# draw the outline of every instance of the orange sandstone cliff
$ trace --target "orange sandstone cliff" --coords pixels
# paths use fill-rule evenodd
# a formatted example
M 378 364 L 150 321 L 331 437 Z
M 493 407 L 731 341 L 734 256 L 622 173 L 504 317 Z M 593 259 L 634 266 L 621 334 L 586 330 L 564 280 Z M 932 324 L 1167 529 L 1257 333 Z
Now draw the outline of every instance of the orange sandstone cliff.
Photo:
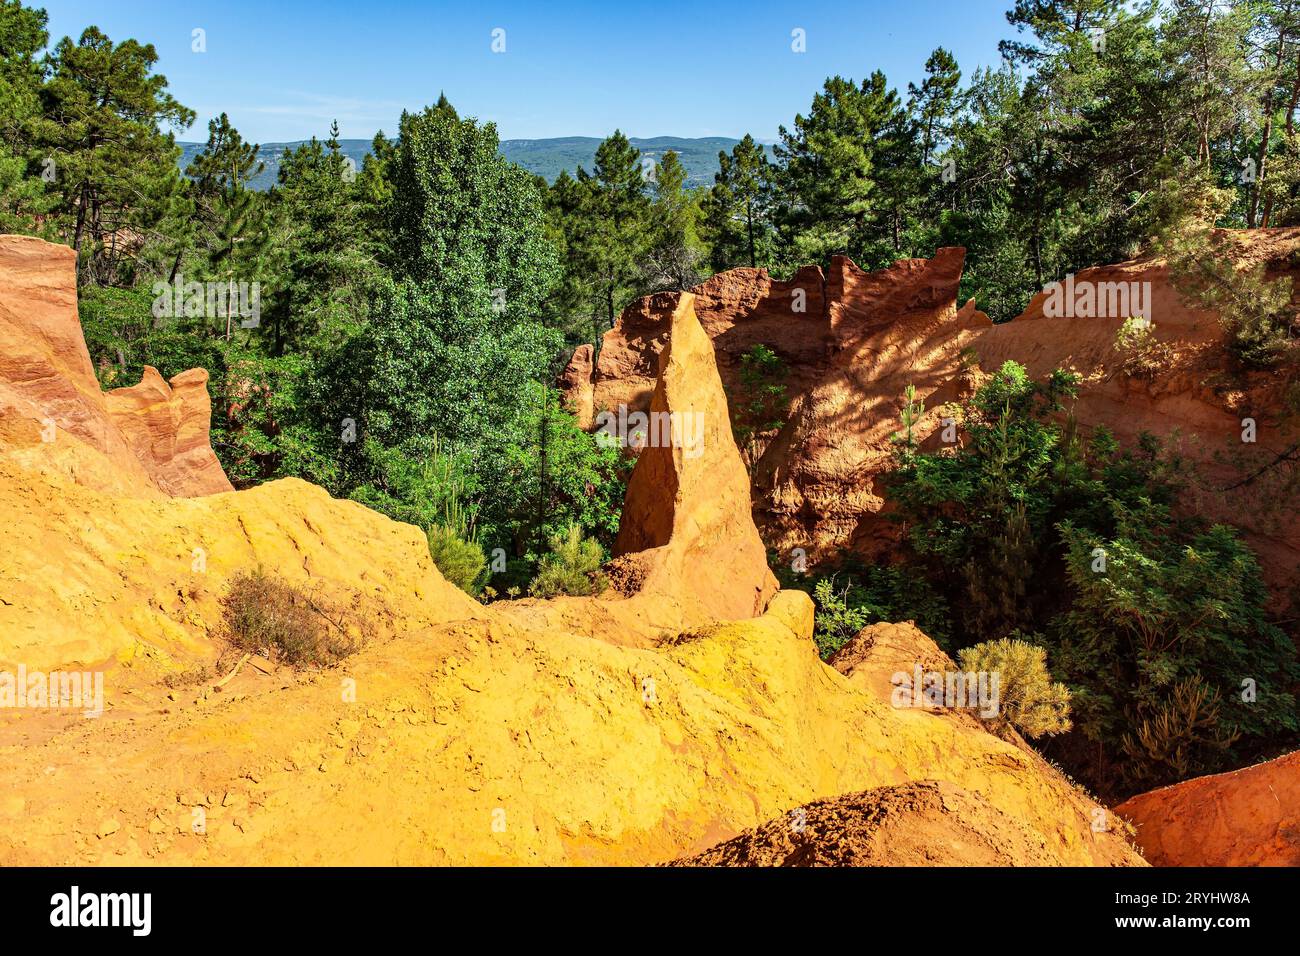
M 1136 796 L 1116 808 L 1116 813 L 1133 822 L 1137 829 L 1137 840 L 1154 866 L 1300 866 L 1300 751 L 1264 763 L 1231 772 L 1196 778 Z
M 192 497 L 233 490 L 208 442 L 210 411 L 206 372 L 198 368 L 175 376 L 168 385 L 154 368 L 147 367 L 140 385 L 103 394 L 97 382 L 78 318 L 73 250 L 30 237 L 2 236 L 0 246 L 0 455 L 14 461 L 54 468 L 81 485 L 134 497 Z
M 1300 513 L 1275 492 L 1300 433 L 1280 417 L 1287 402 L 1285 377 L 1269 373 L 1231 374 L 1218 319 L 1183 302 L 1161 261 L 1146 259 L 1080 271 L 1079 283 L 1147 283 L 1155 338 L 1171 348 L 1167 363 L 1152 377 L 1127 375 L 1114 340 L 1124 318 L 1045 317 L 1046 294 L 1037 295 L 1021 317 L 995 326 L 969 302 L 957 301 L 965 251 L 940 248 L 932 259 L 909 259 L 869 274 L 841 256 L 833 259 L 828 274 L 807 266 L 788 282 L 773 281 L 764 270 L 738 269 L 715 276 L 693 290 L 704 330 L 712 337 L 723 381 L 732 392 L 740 388 L 741 355 L 758 343 L 773 349 L 787 365 L 788 412 L 778 432 L 763 436 L 752 474 L 755 517 L 767 543 L 786 553 L 800 547 L 814 560 L 849 550 L 875 558 L 895 544 L 896 527 L 881 518 L 889 506 L 881 482 L 893 464 L 891 437 L 899 430 L 904 391 L 911 384 L 925 409 L 914 429 L 924 448 L 936 447 L 953 404 L 972 394 L 983 375 L 1014 359 L 1039 378 L 1059 367 L 1075 370 L 1084 379 L 1072 411 L 1082 429 L 1104 426 L 1130 445 L 1143 432 L 1154 434 L 1195 467 L 1197 476 L 1190 493 L 1199 513 L 1243 526 L 1276 594 L 1300 586 Z M 645 409 L 654 359 L 668 341 L 677 293 L 660 293 L 632 303 L 604 338 L 597 360 L 584 346 L 560 379 L 570 405 L 584 422 L 620 405 Z M 1229 233 L 1243 263 L 1264 263 L 1270 277 L 1298 275 L 1291 261 L 1300 244 L 1300 228 Z M 1254 421 L 1255 442 L 1242 442 L 1244 420 Z

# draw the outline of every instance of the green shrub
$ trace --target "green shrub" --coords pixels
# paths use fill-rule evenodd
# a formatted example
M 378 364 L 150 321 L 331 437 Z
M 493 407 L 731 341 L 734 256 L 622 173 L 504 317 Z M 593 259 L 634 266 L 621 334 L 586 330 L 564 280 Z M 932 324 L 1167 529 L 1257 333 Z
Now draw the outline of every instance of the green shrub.
M 866 566 L 853 559 L 846 560 L 830 578 L 813 579 L 778 560 L 775 554 L 769 554 L 770 565 L 782 588 L 803 590 L 811 595 L 816 606 L 814 640 L 823 659 L 827 659 L 868 624 L 883 621 L 891 622 L 912 621 L 941 646 L 948 646 L 951 635 L 947 602 L 931 586 L 918 567 Z M 836 591 L 835 582 L 844 582 Z
M 831 578 L 825 578 L 815 583 L 813 594 L 816 609 L 815 616 L 814 639 L 819 655 L 824 659 L 828 659 L 862 629 L 874 619 L 881 620 L 880 608 L 864 604 L 851 605 L 849 600 L 850 588 L 847 586 L 837 592 Z
M 293 666 L 323 666 L 337 661 L 357 650 L 363 641 L 367 622 L 323 605 L 305 592 L 260 567 L 252 571 L 238 571 L 232 577 L 223 600 L 223 615 L 226 635 L 231 644 L 238 649 Z
M 1064 521 L 1060 527 L 1075 604 L 1048 629 L 1066 680 L 1085 691 L 1075 715 L 1081 734 L 1094 744 L 1084 754 L 1124 737 L 1132 741 L 1130 759 L 1110 769 L 1134 788 L 1147 788 L 1178 780 L 1189 773 L 1214 772 L 1237 736 L 1258 742 L 1300 730 L 1294 696 L 1286 690 L 1300 677 L 1293 646 L 1284 633 L 1266 619 L 1267 593 L 1254 555 L 1227 526 L 1187 529 L 1163 507 L 1143 502 L 1130 506 L 1111 501 L 1116 531 L 1104 537 Z M 1205 695 L 1188 687 L 1191 680 L 1207 687 Z M 1247 680 L 1254 694 L 1242 693 Z
M 550 598 L 562 595 L 580 596 L 597 594 L 605 589 L 607 581 L 600 569 L 604 559 L 603 550 L 598 542 L 591 538 L 584 538 L 580 527 L 572 524 L 563 535 L 555 535 L 550 538 L 551 551 L 541 558 L 538 573 L 529 587 L 529 593 L 535 597 Z
M 733 433 L 736 443 L 747 463 L 752 466 L 759 455 L 762 435 L 782 428 L 789 404 L 785 379 L 789 376 L 786 362 L 766 344 L 758 343 L 741 355 L 738 387 L 734 395 L 729 396 Z
M 1132 731 L 1123 734 L 1120 748 L 1133 762 L 1132 767 L 1138 772 L 1130 775 L 1137 785 L 1180 780 L 1221 764 L 1239 735 L 1222 721 L 1220 713 L 1220 696 L 1199 677 L 1190 677 L 1174 685 L 1170 694 L 1156 704 L 1149 715 L 1142 718 Z
M 955 596 L 965 634 L 973 641 L 1001 637 L 1017 627 L 1030 627 L 1038 604 L 1057 589 L 1034 588 L 1035 578 L 1045 566 L 1044 555 L 1062 492 L 1068 442 L 1060 427 L 1049 419 L 1074 392 L 1075 378 L 1063 372 L 1054 373 L 1044 384 L 1033 381 L 1022 366 L 1007 361 L 961 409 L 962 426 L 968 440 L 962 448 L 918 454 L 904 433 L 897 450 L 899 470 L 888 480 L 892 498 L 900 505 L 894 518 L 906 526 L 906 541 L 939 592 Z M 915 403 L 909 391 L 904 410 Z
M 961 670 L 968 672 L 984 672 L 998 675 L 998 715 L 990 721 L 996 729 L 1010 725 L 1027 737 L 1051 736 L 1070 730 L 1070 692 L 1064 684 L 1053 681 L 1046 663 L 1047 649 L 1010 636 L 999 640 L 981 643 L 962 650 L 959 655 Z
M 482 547 L 477 541 L 464 539 L 452 528 L 441 525 L 432 525 L 427 533 L 430 552 L 434 562 L 444 578 L 471 596 L 478 596 L 488 576 L 488 562 Z
M 1123 449 L 1110 433 L 1098 427 L 1085 441 L 1064 406 L 1073 392 L 1073 378 L 1059 373 L 1037 384 L 1015 363 L 1006 363 L 962 408 L 965 445 L 929 453 L 901 446 L 890 492 L 905 530 L 907 573 L 924 579 L 933 593 L 944 595 L 953 607 L 953 648 L 1001 639 L 1017 631 L 1036 634 L 1050 655 L 1056 677 L 1069 687 L 1071 730 L 1049 740 L 1046 750 L 1095 791 L 1114 797 L 1220 768 L 1224 764 L 1293 743 L 1298 726 L 1293 689 L 1300 676 L 1294 646 L 1267 617 L 1268 596 L 1254 554 L 1229 527 L 1208 527 L 1178 507 L 1187 467 L 1151 436 L 1141 435 L 1135 448 Z M 1194 694 L 1181 685 L 1197 677 L 1206 683 L 1206 697 L 1193 708 Z

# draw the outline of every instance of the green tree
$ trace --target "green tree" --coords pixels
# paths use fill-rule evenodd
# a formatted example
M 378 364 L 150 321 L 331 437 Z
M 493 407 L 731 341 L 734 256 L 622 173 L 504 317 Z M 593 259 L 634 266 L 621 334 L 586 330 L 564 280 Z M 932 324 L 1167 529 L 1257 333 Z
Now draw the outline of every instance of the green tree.
M 540 598 L 552 598 L 562 595 L 586 596 L 601 593 L 608 583 L 600 569 L 605 554 L 599 543 L 590 538 L 583 538 L 579 526 L 569 526 L 565 533 L 553 536 L 550 540 L 551 550 L 542 558 L 537 576 L 530 585 L 529 593 Z
M 889 246 L 898 248 L 901 210 L 898 176 L 889 179 L 889 172 L 900 173 L 912 146 L 912 127 L 896 92 L 888 88 L 885 76 L 877 71 L 859 85 L 838 75 L 827 80 L 822 91 L 816 95 L 808 116 L 796 115 L 793 129 L 780 128 L 781 143 L 775 148 L 782 192 L 781 227 L 789 256 L 799 261 L 823 261 L 833 254 L 845 254 L 873 266 L 881 254 L 873 245 L 883 235 L 889 237 Z
M 715 175 L 715 182 L 704 203 L 705 227 L 712 246 L 711 264 L 717 272 L 739 265 L 772 265 L 774 238 L 772 216 L 774 170 L 763 147 L 747 133 L 730 153 L 719 151 L 719 170 Z
M 45 189 L 46 180 L 57 176 L 58 168 L 51 155 L 43 155 L 34 139 L 35 125 L 40 116 L 40 92 L 45 79 L 45 70 L 38 56 L 48 41 L 46 12 L 25 7 L 17 0 L 4 0 L 0 5 L 0 232 L 38 232 L 38 218 L 48 212 L 53 204 Z
M 583 225 L 575 248 L 577 265 L 591 277 L 607 328 L 612 328 L 624 302 L 639 290 L 640 267 L 650 236 L 650 199 L 647 193 L 647 178 L 640 153 L 621 132 L 617 131 L 598 146 L 591 175 L 579 167 L 578 181 L 586 187 L 586 201 L 583 205 Z
M 258 160 L 258 145 L 245 142 L 224 113 L 209 122 L 209 137 L 203 149 L 194 158 L 185 172 L 189 180 L 187 192 L 193 211 L 185 230 L 197 253 L 194 279 L 249 283 L 260 281 L 259 268 L 266 253 L 269 241 L 263 199 L 249 187 L 250 180 L 261 172 L 265 166 Z M 226 339 L 230 339 L 235 321 L 229 306 L 224 321 Z M 177 251 L 169 281 L 175 277 L 183 260 L 184 245 Z
M 592 233 L 588 216 L 593 203 L 590 183 L 571 177 L 567 171 L 563 171 L 545 192 L 547 214 L 546 233 L 563 265 L 560 281 L 556 284 L 546 308 L 548 324 L 563 331 L 568 342 L 589 341 L 598 349 L 607 320 L 596 280 L 588 271 Z
M 670 289 L 684 290 L 697 284 L 701 277 L 698 267 L 704 257 L 700 229 L 701 212 L 699 198 L 693 191 L 686 188 L 686 171 L 676 152 L 669 150 L 654 168 L 648 246 L 642 268 L 643 281 L 648 290 Z
M 920 86 L 908 83 L 909 106 L 919 126 L 922 163 L 928 166 L 936 154 L 948 140 L 952 122 L 959 104 L 961 72 L 954 57 L 940 46 L 932 52 L 925 65 L 925 77 Z
M 37 126 L 39 140 L 49 149 L 58 169 L 53 188 L 59 199 L 55 211 L 64 221 L 68 239 L 78 255 L 78 283 L 107 284 L 130 280 L 135 257 L 132 237 L 156 240 L 162 237 L 158 228 L 182 197 L 182 185 L 176 163 L 179 150 L 171 133 L 162 133 L 161 128 L 185 129 L 194 121 L 194 113 L 169 95 L 166 78 L 152 71 L 159 58 L 153 46 L 130 40 L 115 44 L 96 27 L 89 27 L 76 42 L 64 37 L 48 56 L 49 79 L 42 91 L 42 117 Z
M 286 150 L 279 167 L 277 186 L 271 196 L 271 217 L 275 234 L 277 286 L 269 317 L 274 333 L 273 351 L 281 355 L 289 343 L 333 340 L 361 329 L 368 308 L 370 281 L 376 274 L 381 242 L 374 232 L 378 225 L 367 216 L 367 204 L 354 163 L 341 151 L 336 122 L 324 144 L 314 137 L 294 150 Z

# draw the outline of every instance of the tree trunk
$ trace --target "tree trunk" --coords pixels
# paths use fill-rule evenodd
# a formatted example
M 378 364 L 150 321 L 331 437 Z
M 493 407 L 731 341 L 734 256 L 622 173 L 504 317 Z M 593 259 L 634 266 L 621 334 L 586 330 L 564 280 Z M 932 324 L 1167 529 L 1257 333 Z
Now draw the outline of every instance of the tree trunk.
M 1251 191 L 1251 196 L 1247 216 L 1247 228 L 1254 228 L 1256 224 L 1266 167 L 1269 141 L 1272 134 L 1276 81 L 1269 82 L 1264 102 L 1264 125 L 1256 163 L 1255 178 Z M 1277 50 L 1272 74 L 1275 78 L 1280 71 L 1286 48 L 1286 33 L 1284 28 L 1279 34 Z
M 1296 70 L 1293 76 L 1289 98 L 1284 121 L 1284 136 L 1288 146 L 1292 144 L 1295 131 L 1294 119 L 1297 108 L 1300 104 L 1300 56 L 1296 56 Z M 1265 200 L 1261 226 L 1267 228 L 1270 224 L 1274 201 L 1270 196 Z
M 79 288 L 82 284 L 81 255 L 81 245 L 85 222 L 85 211 L 87 199 L 86 195 L 87 187 L 84 181 L 80 189 L 80 194 L 77 205 L 77 217 L 75 226 L 73 247 L 76 254 L 75 261 L 75 273 L 76 283 Z
M 752 204 L 747 204 L 747 219 L 748 241 L 750 268 L 756 268 L 756 258 L 754 234 L 753 215 Z

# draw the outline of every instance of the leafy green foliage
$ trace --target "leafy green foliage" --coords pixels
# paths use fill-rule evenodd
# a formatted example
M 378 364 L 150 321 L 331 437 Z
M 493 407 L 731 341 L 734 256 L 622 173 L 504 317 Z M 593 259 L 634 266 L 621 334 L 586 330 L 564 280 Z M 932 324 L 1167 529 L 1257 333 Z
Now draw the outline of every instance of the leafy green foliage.
M 646 290 L 643 265 L 656 241 L 674 246 L 681 252 L 688 248 L 694 228 L 682 219 L 692 215 L 693 205 L 686 204 L 675 159 L 660 202 L 661 212 L 666 204 L 677 207 L 675 221 L 658 225 L 653 219 L 649 172 L 656 171 L 619 130 L 599 145 L 591 173 L 580 167 L 575 178 L 562 173 L 549 193 L 551 243 L 564 254 L 564 278 L 551 304 L 555 323 L 577 332 L 575 322 L 587 325 L 589 339 L 598 345 L 601 332 L 613 326 L 618 312 L 634 295 Z M 675 271 L 671 262 L 661 278 Z
M 904 567 L 850 565 L 826 577 L 810 579 L 779 565 L 774 568 L 783 588 L 811 590 L 815 606 L 814 641 L 822 658 L 827 659 L 869 624 L 881 622 L 913 621 L 928 635 L 941 644 L 948 643 L 950 632 L 947 604 L 914 569 Z
M 898 206 L 893 191 L 901 186 L 895 174 L 916 160 L 908 116 L 895 90 L 889 89 L 885 75 L 877 71 L 859 85 L 838 75 L 827 80 L 822 91 L 815 96 L 809 114 L 795 116 L 793 129 L 780 128 L 781 143 L 775 149 L 788 202 L 780 208 L 781 227 L 793 236 L 791 253 L 796 261 L 825 261 L 832 253 L 845 253 L 870 266 L 901 248 L 896 240 Z
M 56 162 L 51 190 L 57 198 L 53 211 L 70 245 L 78 252 L 79 282 L 106 285 L 132 280 L 137 266 L 127 232 L 147 234 L 186 215 L 176 161 L 178 149 L 162 128 L 183 129 L 193 122 L 194 113 L 169 95 L 165 77 L 152 71 L 159 58 L 154 46 L 131 40 L 115 43 L 94 26 L 87 28 L 76 42 L 66 37 L 55 44 L 48 58 L 49 77 L 42 89 L 42 112 L 33 122 L 33 136 Z
M 1192 676 L 1177 683 L 1131 731 L 1124 734 L 1121 740 L 1121 750 L 1133 763 L 1126 766 L 1130 778 L 1141 786 L 1153 781 L 1164 783 L 1180 780 L 1220 766 L 1231 757 L 1231 749 L 1240 735 L 1222 720 L 1219 696 L 1200 676 Z
M 985 383 L 961 412 L 966 441 L 959 449 L 923 454 L 902 446 L 893 490 L 916 567 L 954 605 L 957 647 L 1008 637 L 1018 630 L 1034 634 L 1071 692 L 1074 728 L 1049 746 L 1069 768 L 1101 792 L 1128 792 L 1215 768 L 1238 747 L 1258 747 L 1298 730 L 1292 686 L 1299 675 L 1294 647 L 1266 615 L 1267 596 L 1254 555 L 1229 529 L 1175 516 L 1184 468 L 1148 437 L 1126 452 L 1102 429 L 1083 443 L 1069 419 L 1058 422 L 1075 383 L 1060 372 L 1039 384 L 1010 362 Z M 1115 760 L 1115 742 L 1124 741 L 1126 760 Z
M 641 268 L 641 283 L 646 290 L 686 290 L 701 281 L 700 267 L 704 259 L 704 248 L 700 237 L 701 201 L 699 194 L 686 188 L 686 171 L 676 153 L 670 150 L 653 169 L 652 184 L 652 198 L 649 214 L 651 224 L 647 250 Z
M 1228 743 L 1240 738 L 1261 738 L 1299 729 L 1295 698 L 1288 690 L 1300 676 L 1290 639 L 1265 618 L 1266 595 L 1255 557 L 1230 528 L 1220 525 L 1202 530 L 1176 522 L 1166 507 L 1142 501 L 1127 505 L 1111 500 L 1114 530 L 1109 536 L 1087 531 L 1070 520 L 1060 525 L 1074 603 L 1052 626 L 1063 676 L 1082 690 L 1076 718 L 1082 735 L 1095 743 L 1125 738 L 1132 757 L 1156 754 L 1151 761 L 1129 760 L 1116 767 L 1133 786 L 1154 786 L 1220 768 Z M 1179 745 L 1149 743 L 1153 735 L 1167 739 L 1171 721 L 1182 726 Z M 1141 749 L 1132 741 L 1147 740 Z
M 821 657 L 826 660 L 851 639 L 874 618 L 879 619 L 880 609 L 868 604 L 849 605 L 848 586 L 837 592 L 832 579 L 821 579 L 814 587 L 814 600 L 816 605 L 814 641 Z
M 26 8 L 15 0 L 4 0 L 0 5 L 0 102 L 0 232 L 47 232 L 40 224 L 52 209 L 55 199 L 47 184 L 49 177 L 57 174 L 57 164 L 46 163 L 52 158 L 31 135 L 33 125 L 41 116 L 41 92 L 45 73 L 39 55 L 48 42 L 47 17 L 45 11 Z
M 993 638 L 1030 623 L 1035 601 L 1031 578 L 1044 563 L 1043 540 L 1054 520 L 1062 470 L 1066 467 L 1060 428 L 1046 420 L 1074 390 L 1074 378 L 1061 372 L 1042 385 L 1031 380 L 1022 366 L 1008 361 L 962 410 L 961 424 L 968 441 L 960 453 L 916 454 L 906 443 L 899 447 L 899 468 L 890 485 L 906 523 L 909 543 L 918 555 L 963 595 L 964 629 L 977 639 Z
M 488 563 L 482 547 L 476 541 L 463 539 L 453 528 L 433 524 L 428 530 L 427 535 L 431 556 L 444 578 L 471 596 L 478 596 L 488 575 Z
M 765 433 L 776 431 L 783 427 L 789 401 L 784 381 L 788 374 L 788 367 L 785 361 L 765 344 L 758 343 L 741 356 L 738 389 L 729 402 L 733 434 L 745 460 L 752 466 L 760 451 L 760 440 Z
M 378 259 L 382 252 L 381 219 L 391 198 L 391 190 L 378 195 L 367 194 L 367 188 L 374 187 L 375 163 L 359 174 L 338 143 L 336 123 L 324 144 L 314 138 L 291 152 L 286 150 L 279 165 L 277 185 L 269 198 L 269 229 L 274 241 L 264 267 L 274 292 L 265 318 L 273 338 L 271 347 L 276 355 L 295 347 L 315 353 L 338 341 L 361 332 L 371 304 L 372 286 L 379 272 Z

